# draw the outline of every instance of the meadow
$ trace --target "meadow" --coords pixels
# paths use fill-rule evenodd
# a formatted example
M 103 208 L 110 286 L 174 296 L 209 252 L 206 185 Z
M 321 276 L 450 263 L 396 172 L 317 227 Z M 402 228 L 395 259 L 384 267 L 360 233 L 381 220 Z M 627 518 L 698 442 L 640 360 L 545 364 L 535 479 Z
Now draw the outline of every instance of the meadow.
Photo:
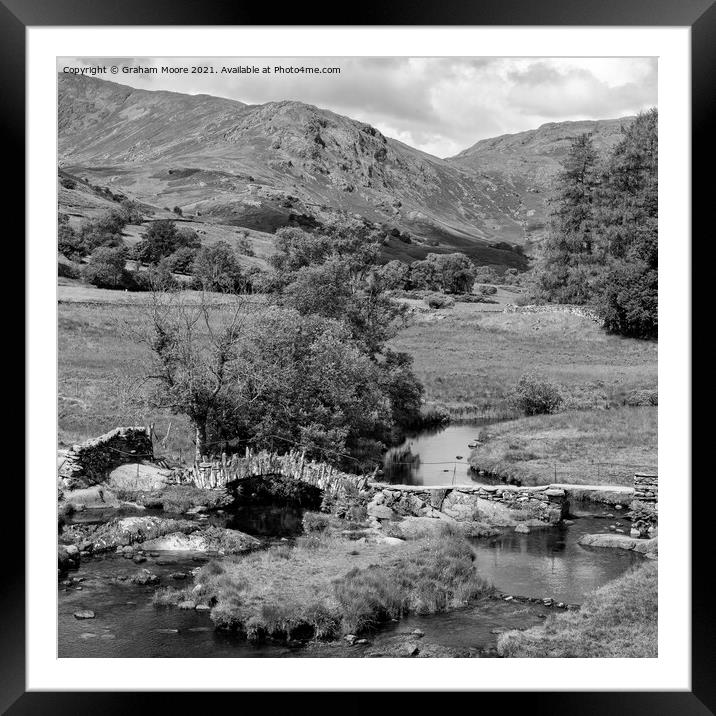
M 605 334 L 593 321 L 581 316 L 556 311 L 545 313 L 507 313 L 495 310 L 496 306 L 477 304 L 457 304 L 454 308 L 425 314 L 417 313 L 412 325 L 403 330 L 392 342 L 392 348 L 410 353 L 414 359 L 414 370 L 426 389 L 426 401 L 446 406 L 454 417 L 515 417 L 507 404 L 507 396 L 523 374 L 532 372 L 557 384 L 565 398 L 565 407 L 589 409 L 620 405 L 629 392 L 638 389 L 657 389 L 657 343 Z
M 453 309 L 413 313 L 412 323 L 391 342 L 393 347 L 413 355 L 415 372 L 426 388 L 426 402 L 446 406 L 454 419 L 477 417 L 516 418 L 506 398 L 523 373 L 534 372 L 556 383 L 565 398 L 564 411 L 555 415 L 523 418 L 491 426 L 475 464 L 484 469 L 512 475 L 529 484 L 557 481 L 565 482 L 627 484 L 636 465 L 646 469 L 656 468 L 657 408 L 622 408 L 625 396 L 636 390 L 657 388 L 657 343 L 606 335 L 590 319 L 566 313 L 507 313 L 494 310 L 494 305 L 458 304 Z M 157 454 L 180 460 L 192 454 L 191 432 L 185 418 L 149 406 L 149 386 L 143 379 L 150 352 L 134 338 L 145 319 L 149 295 L 98 289 L 66 280 L 59 287 L 58 441 L 65 446 L 100 434 L 120 425 L 154 423 Z M 228 298 L 218 295 L 210 299 L 219 306 Z M 199 294 L 186 292 L 187 300 L 199 300 Z
M 549 415 L 534 416 L 492 424 L 480 432 L 480 442 L 469 458 L 473 467 L 523 485 L 562 483 L 591 485 L 608 484 L 632 486 L 634 472 L 657 472 L 658 408 L 654 407 L 620 407 L 602 410 L 572 410 Z

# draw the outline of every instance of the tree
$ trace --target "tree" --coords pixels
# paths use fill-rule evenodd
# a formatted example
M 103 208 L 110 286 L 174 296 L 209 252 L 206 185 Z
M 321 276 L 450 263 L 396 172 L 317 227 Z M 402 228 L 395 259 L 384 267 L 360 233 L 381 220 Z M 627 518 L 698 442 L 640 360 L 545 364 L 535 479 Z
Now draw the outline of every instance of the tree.
M 339 322 L 316 315 L 302 315 L 293 309 L 274 307 L 255 316 L 249 338 L 240 350 L 240 431 L 252 445 L 283 451 L 299 445 L 310 455 L 354 471 L 361 460 L 378 460 L 390 430 L 391 418 L 379 366 L 368 358 L 352 340 L 345 326 Z
M 535 290 L 541 299 L 562 303 L 584 304 L 593 300 L 603 260 L 597 245 L 595 210 L 595 199 L 599 181 L 596 152 L 590 134 L 582 134 L 573 140 L 570 149 L 556 180 L 556 192 L 553 198 L 548 235 L 543 242 L 538 265 L 535 270 L 536 285 Z
M 604 319 L 607 330 L 625 335 L 643 338 L 655 338 L 658 333 L 658 112 L 654 109 L 637 117 L 614 150 L 608 163 L 601 189 L 599 218 L 602 229 L 602 241 L 607 258 L 605 271 L 597 306 Z
M 269 257 L 269 262 L 281 279 L 306 266 L 323 263 L 332 254 L 331 241 L 326 237 L 307 233 L 297 228 L 285 227 L 278 230 L 275 235 L 275 243 L 276 253 Z
M 412 262 L 410 266 L 410 283 L 413 288 L 423 290 L 439 290 L 438 278 L 436 274 L 436 268 L 435 264 L 426 260 Z
M 238 379 L 238 353 L 250 310 L 238 296 L 232 305 L 225 304 L 219 309 L 213 308 L 202 297 L 199 302 L 179 292 L 153 291 L 143 328 L 135 337 L 149 347 L 151 358 L 149 370 L 145 377 L 155 385 L 152 400 L 154 406 L 187 416 L 194 430 L 197 462 L 208 452 L 209 443 L 225 435 L 226 428 L 237 421 L 236 413 L 242 407 L 237 399 Z
M 434 280 L 442 291 L 448 293 L 471 293 L 476 275 L 476 269 L 472 262 L 466 255 L 461 253 L 443 254 L 436 254 L 432 253 L 427 255 L 427 262 L 434 267 Z
M 233 250 L 226 242 L 221 241 L 211 246 L 205 246 L 199 250 L 193 263 L 192 272 L 205 291 L 228 292 L 234 292 L 239 290 L 243 287 L 243 283 L 241 270 Z
M 201 245 L 196 232 L 190 229 L 178 230 L 174 221 L 165 219 L 152 222 L 146 231 L 141 242 L 136 247 L 135 252 L 138 259 L 147 264 L 156 264 L 163 258 L 168 257 L 179 249 L 185 247 L 198 249 Z
M 98 287 L 115 289 L 127 286 L 128 279 L 128 273 L 125 269 L 126 257 L 126 248 L 99 247 L 92 254 L 88 263 L 85 267 L 83 273 L 85 280 Z
M 410 280 L 410 265 L 398 260 L 393 260 L 378 268 L 377 274 L 386 290 L 399 290 L 408 288 Z
M 188 246 L 182 246 L 172 253 L 166 260 L 172 272 L 188 275 L 191 274 L 192 268 L 198 252 L 196 248 Z
M 58 225 L 58 252 L 70 259 L 72 259 L 86 255 L 86 250 L 84 244 L 80 238 L 68 223 L 65 222 Z

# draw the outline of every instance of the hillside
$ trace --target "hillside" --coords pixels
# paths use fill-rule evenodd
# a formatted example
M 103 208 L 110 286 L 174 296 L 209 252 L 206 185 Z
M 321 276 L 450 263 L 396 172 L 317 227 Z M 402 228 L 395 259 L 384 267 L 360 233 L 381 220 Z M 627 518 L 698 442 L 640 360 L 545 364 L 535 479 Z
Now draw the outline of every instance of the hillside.
M 617 136 L 619 121 L 547 125 L 531 132 L 483 141 L 449 160 L 440 159 L 389 138 L 370 125 L 301 102 L 285 101 L 254 105 L 208 96 L 141 90 L 89 77 L 59 74 L 59 167 L 71 175 L 153 206 L 160 212 L 178 206 L 189 219 L 230 227 L 242 227 L 268 236 L 286 224 L 314 228 L 339 213 L 357 215 L 382 227 L 389 236 L 384 257 L 410 261 L 432 252 L 464 251 L 479 263 L 527 267 L 521 254 L 495 245 L 498 241 L 518 246 L 535 237 L 534 226 L 544 221 L 544 189 L 567 145 L 568 138 L 594 124 L 609 143 Z
M 616 119 L 547 123 L 533 130 L 482 140 L 447 160 L 451 164 L 483 175 L 492 179 L 506 191 L 510 191 L 519 197 L 527 240 L 538 240 L 542 237 L 546 218 L 545 198 L 573 139 L 582 133 L 590 133 L 596 150 L 601 154 L 605 154 L 617 144 L 622 135 L 622 129 L 633 122 L 634 116 Z

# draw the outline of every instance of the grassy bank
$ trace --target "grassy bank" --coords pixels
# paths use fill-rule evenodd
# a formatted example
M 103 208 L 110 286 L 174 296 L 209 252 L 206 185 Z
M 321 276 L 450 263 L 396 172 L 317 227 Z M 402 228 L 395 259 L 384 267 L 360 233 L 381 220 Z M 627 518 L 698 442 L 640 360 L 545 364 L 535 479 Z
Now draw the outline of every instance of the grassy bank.
M 414 358 L 415 372 L 426 388 L 426 400 L 448 406 L 455 417 L 498 417 L 508 412 L 505 397 L 525 372 L 534 371 L 559 384 L 569 407 L 588 408 L 620 403 L 631 390 L 657 388 L 657 343 L 606 335 L 594 322 L 582 317 L 565 313 L 507 313 L 485 311 L 481 304 L 459 304 L 459 308 L 433 313 L 445 315 L 439 320 L 429 320 L 420 316 L 393 341 L 394 349 L 409 352 Z
M 632 485 L 635 471 L 657 471 L 657 407 L 628 408 L 623 407 L 608 410 L 574 411 L 525 418 L 491 425 L 481 431 L 479 446 L 471 452 L 470 461 L 472 466 L 525 485 L 536 485 L 560 482 L 579 484 L 599 484 Z
M 571 658 L 654 658 L 658 656 L 658 632 L 657 567 L 655 563 L 648 563 L 596 590 L 587 600 L 579 611 L 551 615 L 544 624 L 527 630 L 506 632 L 498 638 L 498 653 L 504 657 L 534 658 L 538 657 Z
M 383 621 L 410 613 L 434 613 L 461 606 L 492 588 L 477 575 L 472 548 L 464 538 L 449 535 L 390 544 L 349 540 L 339 535 L 314 533 L 298 539 L 295 547 L 281 546 L 237 559 L 229 559 L 208 563 L 197 576 L 195 588 L 159 591 L 155 599 L 156 604 L 175 604 L 187 599 L 215 604 L 210 615 L 217 627 L 235 629 L 255 640 L 269 636 L 282 639 L 305 638 L 333 639 L 348 633 L 359 634 Z

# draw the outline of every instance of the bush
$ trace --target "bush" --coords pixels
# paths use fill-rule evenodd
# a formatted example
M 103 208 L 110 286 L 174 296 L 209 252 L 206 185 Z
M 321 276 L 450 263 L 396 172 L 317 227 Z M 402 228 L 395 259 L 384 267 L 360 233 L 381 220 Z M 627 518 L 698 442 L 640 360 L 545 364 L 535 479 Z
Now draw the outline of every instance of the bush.
M 455 300 L 451 297 L 444 294 L 436 293 L 427 296 L 424 300 L 429 307 L 434 309 L 449 308 L 453 307 L 455 304 Z
M 479 288 L 481 295 L 492 295 L 496 294 L 497 290 L 498 289 L 494 286 L 490 285 L 484 285 Z
M 543 414 L 550 414 L 556 412 L 562 404 L 563 399 L 558 388 L 554 384 L 531 375 L 523 375 L 515 388 L 508 397 L 508 401 L 511 407 L 529 416 Z
M 75 279 L 80 277 L 81 272 L 79 266 L 73 263 L 66 263 L 58 262 L 58 277 Z
M 658 390 L 637 390 L 639 389 L 629 392 L 623 401 L 624 405 L 635 407 L 644 406 L 658 406 Z
M 305 533 L 316 532 L 324 532 L 330 525 L 331 521 L 329 516 L 323 513 L 317 512 L 305 512 L 302 519 L 303 528 Z

